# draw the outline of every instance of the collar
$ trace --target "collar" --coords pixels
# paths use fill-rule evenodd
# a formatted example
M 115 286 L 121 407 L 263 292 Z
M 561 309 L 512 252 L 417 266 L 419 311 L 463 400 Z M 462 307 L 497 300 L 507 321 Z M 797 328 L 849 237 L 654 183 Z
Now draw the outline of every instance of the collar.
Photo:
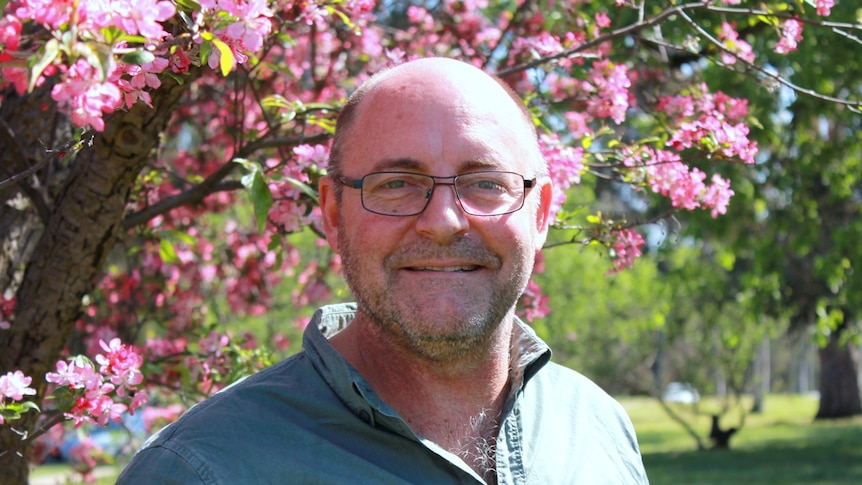
M 303 349 L 320 375 L 336 393 L 344 403 L 348 405 L 358 417 L 369 423 L 381 421 L 394 430 L 415 436 L 406 424 L 390 406 L 380 399 L 366 379 L 333 348 L 328 339 L 348 326 L 355 316 L 356 303 L 345 303 L 325 306 L 316 311 L 303 336 Z M 504 409 L 504 414 L 509 412 L 514 406 L 517 396 L 537 372 L 551 360 L 551 349 L 522 321 L 516 317 L 511 342 L 510 372 L 511 392 Z

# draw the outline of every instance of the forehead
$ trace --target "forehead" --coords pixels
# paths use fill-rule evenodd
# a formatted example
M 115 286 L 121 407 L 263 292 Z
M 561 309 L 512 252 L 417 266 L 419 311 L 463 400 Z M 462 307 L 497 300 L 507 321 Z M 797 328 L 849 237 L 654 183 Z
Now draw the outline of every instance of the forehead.
M 346 149 L 345 171 L 366 173 L 370 171 L 392 169 L 409 169 L 444 175 L 483 168 L 518 171 L 523 173 L 528 164 L 530 142 L 535 143 L 533 134 L 518 106 L 495 81 L 488 77 L 483 78 L 474 76 L 469 79 L 438 79 L 432 76 L 394 79 L 380 85 L 366 96 L 358 107 L 356 119 Z

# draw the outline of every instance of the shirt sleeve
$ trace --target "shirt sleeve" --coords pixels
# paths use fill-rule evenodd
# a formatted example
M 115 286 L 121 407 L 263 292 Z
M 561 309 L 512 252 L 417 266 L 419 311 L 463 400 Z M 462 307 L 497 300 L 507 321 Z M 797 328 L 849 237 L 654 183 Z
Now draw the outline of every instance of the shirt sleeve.
M 214 482 L 202 478 L 198 472 L 187 460 L 173 450 L 159 446 L 155 446 L 143 449 L 136 454 L 118 478 L 116 485 L 189 485 L 210 484 Z

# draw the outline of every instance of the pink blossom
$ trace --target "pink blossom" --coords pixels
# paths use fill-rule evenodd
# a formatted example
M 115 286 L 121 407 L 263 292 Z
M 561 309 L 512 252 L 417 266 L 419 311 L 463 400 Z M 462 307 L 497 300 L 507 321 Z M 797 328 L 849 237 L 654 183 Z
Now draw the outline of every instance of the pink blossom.
M 16 402 L 22 400 L 25 395 L 35 395 L 37 391 L 29 386 L 32 380 L 32 378 L 23 374 L 20 370 L 16 370 L 0 377 L 0 398 L 9 398 Z
M 606 28 L 610 27 L 611 23 L 610 19 L 606 12 L 600 12 L 595 15 L 595 21 L 597 26 L 602 28 Z
M 6 15 L 0 19 L 0 46 L 4 47 L 4 50 L 13 51 L 17 51 L 19 48 L 21 32 L 22 32 L 22 23 L 18 18 L 12 15 Z
M 98 387 L 101 381 L 100 377 L 91 366 L 84 363 L 79 359 L 73 359 L 68 363 L 62 360 L 56 363 L 56 373 L 46 373 L 46 381 L 62 386 L 66 386 L 76 389 L 92 389 Z
M 313 167 L 318 168 L 325 167 L 328 163 L 329 153 L 329 149 L 327 145 L 318 144 L 314 145 L 303 144 L 293 148 L 293 152 L 296 156 L 297 165 L 303 168 Z
M 821 16 L 829 16 L 831 13 L 831 9 L 835 4 L 834 0 L 816 0 L 815 2 L 817 14 Z
M 140 100 L 148 106 L 152 107 L 151 99 L 148 90 L 156 89 L 162 85 L 158 75 L 166 69 L 170 62 L 170 59 L 160 58 L 156 58 L 151 62 L 140 65 L 130 65 L 124 66 L 124 72 L 129 76 L 129 80 L 123 79 L 119 79 L 115 81 L 122 91 L 126 107 L 130 108 Z
M 93 483 L 96 479 L 93 473 L 101 458 L 105 454 L 104 450 L 95 443 L 90 436 L 84 438 L 77 444 L 71 447 L 69 451 L 70 462 L 73 469 L 82 475 L 82 478 L 85 483 Z
M 143 390 L 139 390 L 134 393 L 128 407 L 130 415 L 134 415 L 134 411 L 140 408 L 149 401 L 149 396 L 147 392 Z
M 640 234 L 632 229 L 623 229 L 614 234 L 616 237 L 611 248 L 611 256 L 613 260 L 614 268 L 608 272 L 615 273 L 627 268 L 632 267 L 637 258 L 642 255 L 641 249 L 645 242 Z
M 102 82 L 98 80 L 99 76 L 95 69 L 83 59 L 79 59 L 76 63 L 68 67 L 62 77 L 62 81 L 54 86 L 52 90 L 52 96 L 55 101 L 68 107 L 71 112 L 73 122 L 79 126 L 91 125 L 98 131 L 104 131 L 103 113 L 111 113 L 122 104 L 122 95 L 117 85 L 111 82 Z
M 144 426 L 148 433 L 152 433 L 158 430 L 161 426 L 174 421 L 183 413 L 184 409 L 182 405 L 178 404 L 172 404 L 164 407 L 148 406 L 143 412 Z
M 432 15 L 424 8 L 419 6 L 412 5 L 408 7 L 407 14 L 408 21 L 414 24 L 418 24 L 425 30 L 430 30 L 433 28 L 434 20 Z
M 590 70 L 588 81 L 584 87 L 587 91 L 592 93 L 587 102 L 588 110 L 592 115 L 598 118 L 612 118 L 618 125 L 624 121 L 629 104 L 631 82 L 628 77 L 628 68 L 621 64 L 615 64 L 608 60 L 602 60 L 593 64 Z
M 780 39 L 775 48 L 775 52 L 781 54 L 786 54 L 796 50 L 798 42 L 803 39 L 802 32 L 803 28 L 801 23 L 794 19 L 788 19 L 782 26 L 782 34 Z
M 41 24 L 45 24 L 55 29 L 66 23 L 70 20 L 76 4 L 78 4 L 78 0 L 28 0 L 19 2 L 15 15 L 22 20 L 27 19 L 31 19 Z
M 722 52 L 722 61 L 726 64 L 734 64 L 738 58 L 750 63 L 754 62 L 755 58 L 752 46 L 747 42 L 739 38 L 739 34 L 735 29 L 736 25 L 726 22 L 722 22 L 720 32 L 718 36 L 724 43 L 724 47 L 729 51 L 737 55 L 735 56 L 727 52 Z
M 730 182 L 717 174 L 713 174 L 712 179 L 712 184 L 707 187 L 702 197 L 702 203 L 705 208 L 711 208 L 711 217 L 715 218 L 720 214 L 725 214 L 731 197 L 734 195 L 734 191 L 730 189 Z
M 191 62 L 190 58 L 188 56 L 183 50 L 177 49 L 169 58 L 171 70 L 175 73 L 179 74 L 188 72 Z
M 10 322 L 15 306 L 15 298 L 6 299 L 1 293 L 0 296 L 0 329 L 8 329 L 12 327 Z
M 143 359 L 130 347 L 123 344 L 119 338 L 113 338 L 109 344 L 100 339 L 99 343 L 103 350 L 106 351 L 106 355 L 96 355 L 96 361 L 100 366 L 100 373 L 108 377 L 111 383 L 118 387 L 118 394 L 122 396 L 125 388 L 132 388 L 142 382 L 143 378 L 140 369 L 143 363 Z
M 519 313 L 526 321 L 531 322 L 544 317 L 550 313 L 549 296 L 542 294 L 540 287 L 531 279 L 528 284 L 521 298 L 521 303 Z
M 29 71 L 24 67 L 4 67 L 0 69 L 0 87 L 4 87 L 6 82 L 12 84 L 18 94 L 22 95 L 27 92 L 29 85 Z M 37 86 L 43 83 L 44 78 L 40 77 Z
M 554 188 L 551 209 L 551 218 L 561 209 L 566 197 L 564 192 L 572 186 L 581 183 L 581 174 L 585 168 L 583 163 L 584 151 L 581 147 L 574 148 L 563 145 L 556 135 L 541 135 L 539 143 L 542 154 L 548 165 Z
M 258 51 L 263 45 L 263 40 L 270 32 L 272 28 L 272 24 L 270 20 L 264 16 L 251 16 L 245 20 L 233 23 L 226 28 L 225 33 L 229 38 L 238 40 L 245 49 L 252 52 Z
M 176 12 L 173 2 L 160 0 L 113 0 L 111 4 L 114 25 L 132 35 L 140 35 L 151 40 L 160 40 L 167 35 L 160 23 L 171 18 Z

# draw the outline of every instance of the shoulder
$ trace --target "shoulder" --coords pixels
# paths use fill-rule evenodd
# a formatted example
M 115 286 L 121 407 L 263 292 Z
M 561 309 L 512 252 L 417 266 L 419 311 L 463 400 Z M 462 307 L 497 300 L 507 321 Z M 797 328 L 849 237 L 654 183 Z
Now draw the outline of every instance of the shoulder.
M 549 362 L 535 374 L 525 387 L 534 386 L 537 392 L 552 392 L 563 395 L 570 401 L 590 403 L 594 402 L 605 403 L 609 401 L 617 402 L 609 394 L 587 377 L 576 371 L 553 362 Z
M 276 449 L 291 449 L 291 437 L 297 436 L 296 428 L 304 425 L 320 413 L 330 413 L 336 416 L 347 413 L 340 401 L 315 370 L 304 353 L 300 353 L 244 379 L 226 388 L 191 408 L 175 422 L 162 429 L 147 441 L 124 472 L 128 477 L 138 473 L 145 476 L 149 470 L 167 471 L 190 477 L 198 477 L 198 481 L 181 481 L 177 483 L 208 483 L 205 477 L 224 476 L 246 466 L 249 471 L 264 456 Z
M 579 373 L 555 363 L 548 363 L 525 385 L 519 406 L 520 418 L 526 438 L 532 440 L 530 446 L 552 461 L 556 457 L 557 463 L 566 462 L 573 456 L 579 456 L 579 468 L 573 471 L 582 477 L 595 472 L 597 477 L 611 470 L 620 475 L 620 481 L 615 483 L 645 483 L 645 476 L 636 435 L 630 419 L 621 404 L 591 380 Z

